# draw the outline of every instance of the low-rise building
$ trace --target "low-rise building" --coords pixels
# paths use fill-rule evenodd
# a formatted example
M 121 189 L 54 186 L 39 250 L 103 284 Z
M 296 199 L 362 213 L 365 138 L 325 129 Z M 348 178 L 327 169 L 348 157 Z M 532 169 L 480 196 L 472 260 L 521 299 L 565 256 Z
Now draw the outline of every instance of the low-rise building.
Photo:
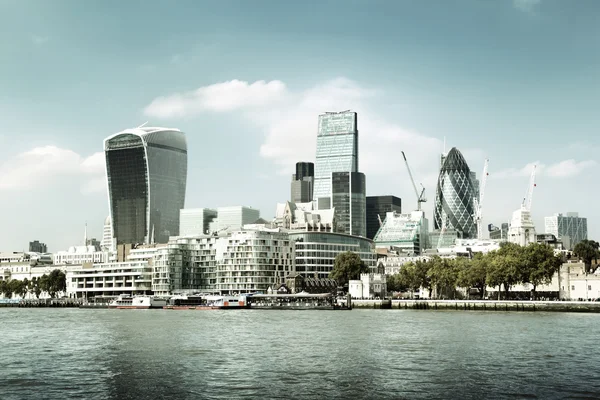
M 375 273 L 365 273 L 360 275 L 360 280 L 350 280 L 348 286 L 348 292 L 352 298 L 361 299 L 379 298 L 384 299 L 387 295 L 387 281 L 386 274 L 380 270 Z

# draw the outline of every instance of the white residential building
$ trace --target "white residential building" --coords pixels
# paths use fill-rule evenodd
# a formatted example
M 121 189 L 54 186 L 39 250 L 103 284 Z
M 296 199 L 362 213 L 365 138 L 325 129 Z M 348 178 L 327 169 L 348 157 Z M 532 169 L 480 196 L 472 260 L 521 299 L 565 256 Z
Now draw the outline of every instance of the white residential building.
M 66 251 L 59 251 L 53 255 L 54 263 L 56 265 L 80 265 L 86 263 L 104 263 L 108 262 L 110 254 L 108 251 L 97 251 L 94 246 L 72 246 Z
M 110 215 L 105 218 L 103 229 L 103 234 L 101 244 L 101 249 L 104 251 L 110 251 L 114 250 L 114 246 L 113 239 L 111 219 Z

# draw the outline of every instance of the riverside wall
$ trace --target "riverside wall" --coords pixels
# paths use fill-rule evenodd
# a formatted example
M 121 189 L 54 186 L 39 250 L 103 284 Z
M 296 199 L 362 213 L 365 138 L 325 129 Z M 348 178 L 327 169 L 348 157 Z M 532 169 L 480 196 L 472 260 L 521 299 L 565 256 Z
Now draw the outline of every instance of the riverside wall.
M 429 310 L 481 311 L 527 311 L 532 312 L 536 311 L 559 312 L 583 312 L 600 313 L 600 302 L 572 301 L 507 301 L 485 300 L 391 300 L 352 300 L 352 308 L 358 308 L 381 309 L 406 309 Z

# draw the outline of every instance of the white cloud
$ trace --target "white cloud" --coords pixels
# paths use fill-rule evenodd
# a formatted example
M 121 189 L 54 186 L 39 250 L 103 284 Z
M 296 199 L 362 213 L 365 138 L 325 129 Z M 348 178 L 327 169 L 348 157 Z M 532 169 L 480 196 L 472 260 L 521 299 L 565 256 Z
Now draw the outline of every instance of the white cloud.
M 578 175 L 586 169 L 597 165 L 597 162 L 593 160 L 587 160 L 578 162 L 573 159 L 568 159 L 552 165 L 547 168 L 546 173 L 548 176 L 555 177 L 570 177 Z
M 536 161 L 527 164 L 521 168 L 511 168 L 500 170 L 496 172 L 490 171 L 490 175 L 494 178 L 500 178 L 525 177 L 529 177 L 531 174 L 534 166 L 536 166 L 536 175 L 538 175 L 544 170 L 545 166 L 544 164 L 540 163 L 540 161 Z
M 32 42 L 36 45 L 42 45 L 48 42 L 49 38 L 45 36 L 33 35 L 31 37 Z
M 104 156 L 102 152 L 96 153 L 86 158 L 81 156 L 74 151 L 53 146 L 43 146 L 21 153 L 0 165 L 0 191 L 23 190 L 37 189 L 51 184 L 63 179 L 76 180 L 81 183 L 81 189 L 83 193 L 94 193 L 106 190 L 104 176 L 105 172 L 104 161 Z
M 521 11 L 526 12 L 533 12 L 537 6 L 541 3 L 541 0 L 513 0 L 513 3 L 514 7 Z
M 144 109 L 145 114 L 152 117 L 165 118 L 181 117 L 194 114 L 203 111 L 226 112 L 248 107 L 259 107 L 279 101 L 285 96 L 287 90 L 283 82 L 275 80 L 269 82 L 263 81 L 257 81 L 251 84 L 245 81 L 233 80 L 198 88 L 191 92 L 177 93 L 164 97 L 157 98 Z

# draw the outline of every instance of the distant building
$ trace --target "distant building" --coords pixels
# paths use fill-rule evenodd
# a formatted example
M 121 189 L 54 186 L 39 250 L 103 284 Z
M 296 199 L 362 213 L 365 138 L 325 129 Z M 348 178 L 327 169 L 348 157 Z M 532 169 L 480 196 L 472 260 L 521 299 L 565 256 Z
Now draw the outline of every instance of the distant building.
M 429 235 L 428 222 L 423 211 L 414 211 L 410 213 L 400 214 L 392 211 L 387 213 L 383 225 L 375 236 L 374 240 L 376 247 L 392 247 L 397 251 L 404 254 L 413 255 L 420 255 L 427 248 L 428 236 Z
M 69 264 L 74 265 L 88 263 L 104 263 L 108 262 L 110 253 L 107 251 L 101 251 L 95 246 L 89 245 L 87 246 L 72 246 L 66 251 L 59 251 L 53 254 L 54 264 L 57 265 L 67 265 Z
M 335 228 L 335 218 L 333 209 L 323 210 L 314 210 L 314 202 L 302 203 L 297 203 L 287 202 L 277 204 L 275 216 L 274 225 L 285 230 L 302 231 L 334 232 Z
M 364 273 L 360 275 L 360 280 L 350 280 L 348 286 L 348 291 L 351 297 L 357 299 L 367 299 L 376 298 L 384 299 L 387 295 L 387 277 L 382 268 L 378 268 L 377 272 Z
M 304 203 L 312 201 L 313 197 L 314 179 L 314 163 L 306 162 L 298 162 L 296 165 L 296 173 L 292 175 L 290 199 L 291 203 Z
M 518 244 L 525 247 L 531 243 L 536 243 L 536 232 L 531 213 L 524 205 L 521 208 L 513 212 L 512 218 L 508 232 L 508 236 L 507 241 Z
M 583 240 L 587 240 L 588 236 L 587 227 L 587 218 L 579 217 L 578 213 L 574 212 L 570 212 L 565 215 L 559 213 L 549 217 L 545 217 L 545 232 L 553 235 L 562 242 L 566 249 L 572 250 L 577 244 Z
M 490 239 L 497 240 L 501 240 L 506 241 L 508 236 L 509 224 L 507 223 L 502 223 L 500 228 L 491 224 L 488 225 L 488 230 Z
M 39 242 L 38 240 L 34 240 L 33 242 L 29 242 L 29 250 L 30 252 L 43 253 L 47 253 L 47 245 L 44 243 Z
M 319 209 L 323 208 L 327 209 L 333 206 L 327 203 L 331 200 L 332 172 L 358 172 L 358 142 L 357 113 L 349 111 L 341 112 L 328 112 L 319 116 L 317 142 L 313 199 L 317 202 Z
M 184 208 L 187 176 L 187 143 L 184 133 L 176 129 L 149 127 L 139 127 L 120 132 L 105 139 L 104 143 L 112 232 L 117 244 L 136 243 L 167 243 L 170 236 L 176 236 L 179 232 L 179 210 Z
M 209 225 L 209 229 L 211 232 L 226 231 L 233 231 L 241 229 L 245 224 L 252 224 L 260 218 L 260 211 L 251 207 L 239 206 L 233 206 L 229 207 L 217 207 L 217 218 L 212 221 Z
M 401 213 L 401 199 L 395 196 L 389 195 L 383 196 L 366 196 L 366 225 L 367 237 L 373 240 L 380 227 L 380 219 L 382 223 L 388 212 L 392 212 Z
M 336 225 L 336 231 L 340 233 L 344 233 L 356 236 L 362 236 L 366 237 L 366 183 L 365 174 L 358 172 L 332 172 L 332 184 L 331 205 L 334 210 Z
M 448 247 L 453 246 L 460 237 L 461 236 L 459 232 L 453 229 L 447 229 L 442 232 L 442 230 L 436 229 L 437 230 L 430 231 L 429 234 L 428 248 L 435 249 Z
M 103 227 L 103 233 L 102 240 L 100 244 L 102 251 L 112 251 L 114 247 L 112 230 L 111 218 L 109 214 L 105 219 Z
M 86 239 L 86 246 L 90 246 L 94 247 L 97 251 L 101 251 L 101 242 L 95 238 L 89 238 L 91 239 Z
M 180 210 L 180 221 L 179 236 L 184 236 L 205 235 L 209 233 L 210 223 L 217 218 L 217 210 L 205 208 L 198 208 L 194 209 L 184 209 Z
M 452 229 L 457 231 L 461 238 L 475 238 L 477 235 L 477 230 L 475 222 L 473 218 L 474 214 L 474 206 L 473 201 L 477 193 L 474 186 L 474 176 L 471 172 L 463 156 L 457 148 L 452 148 L 447 155 L 442 155 L 441 160 L 442 163 L 438 180 L 434 208 L 434 229 L 438 230 L 447 229 Z

